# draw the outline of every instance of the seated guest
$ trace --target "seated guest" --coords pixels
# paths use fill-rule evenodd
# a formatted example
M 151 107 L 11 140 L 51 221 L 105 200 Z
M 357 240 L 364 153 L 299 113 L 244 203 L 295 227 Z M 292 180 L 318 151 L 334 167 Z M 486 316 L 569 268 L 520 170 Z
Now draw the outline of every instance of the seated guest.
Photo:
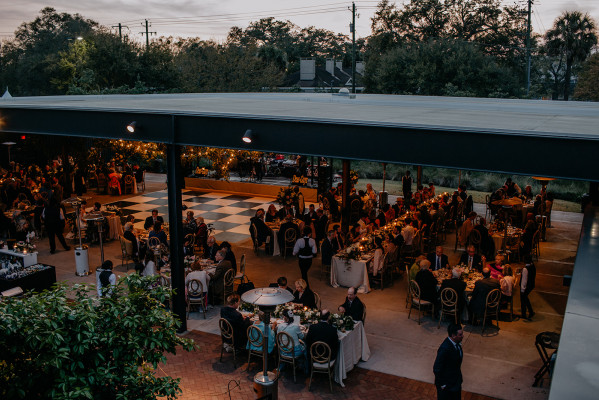
M 317 218 L 314 223 L 315 233 L 315 239 L 318 244 L 326 235 L 326 229 L 328 221 L 328 218 L 320 207 L 317 211 Z
M 468 214 L 468 218 L 467 218 L 459 229 L 460 229 L 458 237 L 461 245 L 465 245 L 469 238 L 470 233 L 474 228 L 476 224 L 475 220 L 477 216 L 476 212 L 473 211 Z
M 290 214 L 292 215 L 294 214 L 292 208 L 290 204 L 285 204 L 277 213 L 276 215 L 279 220 L 281 220 L 285 219 L 286 216 Z
M 307 308 L 312 309 L 316 308 L 316 303 L 314 294 L 311 289 L 307 287 L 307 284 L 304 279 L 300 279 L 295 282 L 296 291 L 294 293 L 294 298 L 293 302 L 296 303 L 301 304 Z
M 186 214 L 186 218 L 182 221 L 184 235 L 191 234 L 195 236 L 197 232 L 198 228 L 197 222 L 196 221 L 194 217 L 194 213 L 192 210 L 188 210 Z
M 284 249 L 285 245 L 286 232 L 290 230 L 295 231 L 295 236 L 293 242 L 294 244 L 298 237 L 300 233 L 298 225 L 293 222 L 293 215 L 290 214 L 285 217 L 285 222 L 281 224 L 279 231 L 278 238 L 279 245 L 280 249 Z
M 416 275 L 415 280 L 418 284 L 420 288 L 420 295 L 421 299 L 436 304 L 438 296 L 437 289 L 437 281 L 429 268 L 431 263 L 427 260 L 423 260 L 425 261 L 420 262 L 420 271 Z
M 334 240 L 336 235 L 335 231 L 330 230 L 327 234 L 327 237 L 323 241 L 321 245 L 321 261 L 323 265 L 331 265 L 333 255 L 337 252 L 336 245 Z
M 375 244 L 375 250 L 372 264 L 369 265 L 371 274 L 376 277 L 383 269 L 384 265 L 384 250 L 382 240 L 379 236 L 375 236 L 374 240 Z
M 486 261 L 486 257 L 476 254 L 476 250 L 473 245 L 469 245 L 466 252 L 462 254 L 459 263 L 466 265 L 470 269 L 475 269 L 480 272 L 482 269 Z
M 344 303 L 338 307 L 338 311 L 345 315 L 349 315 L 356 321 L 362 321 L 364 312 L 364 306 L 360 299 L 356 295 L 356 288 L 350 287 L 347 292 L 347 296 Z
M 310 204 L 309 207 L 308 213 L 304 215 L 304 220 L 305 224 L 309 226 L 316 221 L 317 217 L 317 216 L 314 204 Z
M 207 259 L 211 259 L 212 261 L 216 261 L 216 254 L 220 247 L 217 243 L 215 238 L 214 236 L 210 236 L 207 240 L 207 245 L 204 249 L 204 258 Z
M 202 218 L 201 216 L 196 218 L 196 222 L 197 228 L 195 235 L 196 235 L 196 241 L 201 247 L 201 248 L 205 250 L 207 246 L 208 232 L 208 228 L 203 217 Z
M 354 225 L 351 230 L 348 234 L 348 242 L 351 243 L 355 243 L 360 241 L 363 237 L 360 226 L 361 225 Z
M 534 215 L 540 215 L 543 211 L 545 207 L 543 205 L 542 196 L 539 194 L 538 194 L 535 199 L 534 203 L 533 204 L 533 211 Z
M 143 261 L 144 268 L 141 274 L 143 276 L 152 276 L 156 275 L 157 271 L 156 270 L 156 264 L 154 259 L 154 255 L 152 251 L 148 251 L 145 253 L 145 257 Z
M 288 282 L 286 277 L 283 276 L 278 278 L 276 283 L 273 283 L 269 284 L 269 287 L 276 287 L 289 291 L 292 295 L 294 290 L 287 286 Z
M 383 226 L 387 223 L 387 221 L 384 210 L 380 208 L 378 214 L 376 214 L 374 220 L 371 217 L 371 221 L 374 221 L 374 229 L 377 229 Z M 374 214 L 376 212 L 372 211 L 373 215 Z
M 251 320 L 248 318 L 244 318 L 238 310 L 240 299 L 239 295 L 233 294 L 228 296 L 225 307 L 221 308 L 220 316 L 225 319 L 231 324 L 233 331 L 234 347 L 240 349 L 245 349 L 247 342 L 247 329 L 251 324 Z
M 236 271 L 234 272 L 237 273 L 237 267 L 236 258 L 232 250 L 232 247 L 230 243 L 226 241 L 222 241 L 220 245 L 220 249 L 222 249 L 226 250 L 225 260 L 228 260 L 231 264 L 232 268 Z
M 265 224 L 264 219 L 264 214 L 265 214 L 263 209 L 257 209 L 255 216 L 250 219 L 250 223 L 255 226 L 256 230 L 256 239 L 259 246 L 265 243 L 270 242 L 270 238 L 272 234 L 272 230 Z
M 519 196 L 521 192 L 521 188 L 514 182 L 512 180 L 509 176 L 504 185 L 505 188 L 507 185 L 506 195 L 509 197 Z
M 443 254 L 443 246 L 437 246 L 435 252 L 427 255 L 428 260 L 431 264 L 432 269 L 436 271 L 443 268 L 450 268 L 448 259 L 447 255 Z
M 158 211 L 155 209 L 151 211 L 151 216 L 146 218 L 144 225 L 144 229 L 147 230 L 154 226 L 156 222 L 159 222 L 164 223 L 163 217 L 158 215 Z
M 277 333 L 284 332 L 288 334 L 293 339 L 294 349 L 294 354 L 287 353 L 283 352 L 283 355 L 288 356 L 292 356 L 296 357 L 304 355 L 306 350 L 304 345 L 301 340 L 304 339 L 304 334 L 299 325 L 295 323 L 296 318 L 292 310 L 285 310 L 282 315 L 283 317 L 284 323 L 277 325 Z M 286 364 L 282 363 L 279 366 L 279 373 L 281 369 Z
M 404 213 L 404 199 L 400 197 L 396 197 L 396 202 L 392 207 L 394 211 L 395 215 L 396 218 L 400 216 Z
M 198 263 L 194 263 L 191 268 L 192 272 L 188 273 L 185 279 L 185 283 L 187 288 L 187 283 L 192 280 L 197 280 L 201 283 L 202 287 L 202 291 L 204 295 L 205 302 L 204 306 L 207 306 L 208 284 L 208 276 L 206 272 L 201 267 Z
M 533 239 L 534 235 L 538 228 L 537 227 L 533 213 L 527 213 L 527 219 L 522 236 L 522 240 L 523 244 L 522 251 L 523 256 L 530 255 L 533 247 Z
M 443 280 L 441 285 L 440 292 L 446 288 L 450 288 L 456 291 L 457 295 L 458 305 L 458 317 L 459 319 L 466 303 L 466 299 L 464 293 L 467 285 L 466 282 L 460 279 L 462 273 L 462 269 L 455 267 L 452 271 L 452 278 Z
M 137 239 L 134 233 L 133 232 L 133 225 L 131 222 L 127 222 L 124 227 L 124 231 L 123 236 L 124 238 L 132 243 L 132 256 L 136 261 L 138 258 L 138 244 Z
M 392 240 L 395 245 L 396 246 L 401 249 L 405 242 L 400 230 L 398 226 L 394 226 L 393 229 L 392 234 L 393 238 Z
M 328 323 L 330 315 L 329 311 L 325 309 L 321 311 L 320 321 L 316 324 L 311 325 L 308 330 L 305 340 L 306 346 L 307 357 L 309 357 L 311 345 L 316 342 L 321 341 L 327 344 L 331 350 L 331 360 L 336 359 L 339 345 L 339 340 L 337 332 L 337 329 Z
M 501 292 L 502 292 L 501 301 L 502 305 L 506 305 L 511 299 L 515 280 L 513 274 L 513 269 L 508 265 L 503 266 L 503 276 L 500 280 Z
M 503 268 L 504 256 L 499 254 L 495 256 L 495 259 L 493 263 L 488 264 L 488 266 L 492 278 L 499 279 L 503 276 Z
M 162 223 L 157 221 L 154 225 L 153 230 L 150 231 L 148 235 L 148 239 L 150 239 L 154 237 L 158 238 L 161 243 L 168 247 L 168 239 L 166 234 L 162 229 Z
M 525 201 L 532 201 L 535 196 L 534 195 L 531 185 L 527 185 L 522 193 L 522 197 L 523 197 Z
M 417 274 L 420 270 L 420 263 L 423 261 L 428 261 L 424 255 L 421 255 L 416 258 L 409 271 L 409 276 L 410 280 L 414 280 Z M 430 263 L 429 261 L 429 265 L 430 267 Z
M 257 333 L 254 333 L 250 329 L 249 331 L 248 338 L 248 342 L 245 349 L 257 351 L 262 352 L 262 344 L 258 346 L 251 344 L 250 339 L 255 340 L 259 337 Z M 274 329 L 271 327 L 269 327 L 268 332 L 268 346 L 267 350 L 269 354 L 273 351 L 275 343 L 275 338 Z M 265 335 L 265 323 L 264 325 L 265 316 L 264 312 L 260 311 L 258 315 L 259 320 L 253 324 L 262 332 L 262 335 Z M 255 335 L 255 337 L 250 335 Z
M 469 304 L 470 318 L 472 320 L 473 315 L 483 316 L 486 305 L 486 300 L 488 293 L 492 290 L 501 288 L 500 283 L 497 279 L 491 278 L 491 271 L 486 267 L 482 270 L 483 279 L 476 282 L 473 290 L 471 299 Z
M 395 212 L 393 208 L 391 208 L 389 204 L 385 204 L 383 207 L 384 215 L 385 215 L 385 219 L 387 223 L 390 222 L 396 218 L 396 216 Z
M 212 293 L 212 299 L 219 299 L 223 297 L 224 291 L 224 277 L 227 271 L 233 268 L 232 267 L 230 261 L 225 260 L 226 253 L 226 249 L 220 249 L 216 254 L 216 261 L 217 265 L 214 273 L 210 277 L 210 289 L 209 289 Z
M 276 207 L 274 204 L 270 204 L 268 208 L 268 210 L 265 216 L 265 222 L 273 222 L 278 218 L 277 213 Z

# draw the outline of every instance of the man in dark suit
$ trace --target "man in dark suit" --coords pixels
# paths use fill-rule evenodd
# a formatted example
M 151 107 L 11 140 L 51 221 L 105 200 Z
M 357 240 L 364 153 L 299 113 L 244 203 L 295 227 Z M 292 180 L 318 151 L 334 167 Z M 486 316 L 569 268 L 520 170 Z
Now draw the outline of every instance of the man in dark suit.
M 437 390 L 438 400 L 452 400 L 461 398 L 461 390 L 462 378 L 461 367 L 463 356 L 463 352 L 461 346 L 461 342 L 463 338 L 463 331 L 461 325 L 452 324 L 448 325 L 448 336 L 439 347 L 433 369 L 435 377 L 435 385 Z
M 316 324 L 311 325 L 306 335 L 305 341 L 306 345 L 306 354 L 309 362 L 310 358 L 310 349 L 313 343 L 320 341 L 325 342 L 331 349 L 331 360 L 335 359 L 338 351 L 339 343 L 337 329 L 328 323 L 328 319 L 330 315 L 329 310 L 323 309 L 321 314 L 320 321 Z M 311 362 L 307 363 L 311 365 Z
M 500 282 L 496 279 L 490 277 L 490 271 L 488 267 L 484 267 L 482 271 L 483 279 L 476 282 L 473 290 L 472 297 L 469 304 L 470 312 L 470 318 L 471 320 L 473 315 L 478 315 L 483 316 L 486 304 L 486 298 L 489 292 L 494 289 L 501 289 Z
M 217 265 L 214 274 L 210 274 L 210 291 L 212 292 L 212 296 L 213 300 L 222 298 L 224 294 L 224 279 L 225 275 L 228 270 L 232 269 L 232 265 L 230 261 L 225 260 L 226 254 L 226 250 L 221 248 L 216 254 L 216 259 Z
M 327 234 L 327 236 L 322 243 L 321 248 L 321 261 L 323 265 L 331 265 L 333 255 L 339 250 L 335 248 L 337 244 L 335 240 L 336 232 L 331 230 Z
M 458 305 L 458 318 L 460 318 L 463 309 L 466 303 L 465 298 L 464 292 L 466 288 L 466 282 L 460 279 L 462 272 L 461 268 L 454 268 L 452 271 L 452 278 L 443 280 L 441 287 L 440 292 L 446 288 L 450 288 L 456 291 L 457 295 Z
M 231 325 L 233 329 L 233 336 L 235 348 L 241 349 L 245 349 L 247 341 L 247 329 L 252 323 L 249 318 L 244 318 L 238 310 L 240 299 L 239 295 L 235 294 L 228 296 L 226 306 L 221 309 L 221 317 L 227 320 Z
M 309 207 L 308 213 L 307 213 L 302 217 L 304 217 L 304 221 L 307 226 L 309 226 L 316 221 L 317 217 L 317 215 L 315 209 L 314 204 L 310 204 Z
M 483 268 L 483 266 L 486 262 L 486 258 L 477 254 L 474 245 L 469 245 L 466 252 L 461 255 L 459 263 L 465 265 L 471 269 L 475 269 L 480 272 Z
M 151 213 L 152 215 L 146 218 L 144 225 L 144 229 L 147 230 L 154 226 L 155 223 L 158 222 L 164 223 L 163 217 L 158 215 L 158 210 L 154 209 Z
M 328 217 L 326 216 L 321 208 L 320 207 L 317 211 L 317 218 L 315 222 L 315 232 L 317 245 L 321 240 L 325 238 L 326 234 L 326 229 L 328 222 Z
M 449 264 L 448 257 L 443 254 L 443 246 L 437 246 L 435 252 L 427 254 L 427 259 L 431 264 L 431 269 L 435 271 L 444 268 L 450 268 Z
M 292 244 L 294 245 L 300 233 L 298 225 L 293 222 L 293 216 L 289 213 L 285 218 L 285 222 L 281 224 L 278 235 L 279 247 L 282 253 L 283 248 L 284 250 L 286 233 L 288 230 L 292 230 L 296 233 Z
M 276 216 L 281 220 L 284 220 L 287 216 L 288 215 L 293 214 L 293 211 L 290 204 L 286 204 L 277 212 Z
M 214 236 L 210 236 L 207 240 L 207 245 L 204 251 L 204 258 L 206 259 L 210 259 L 215 262 L 216 253 L 220 248 Z
M 289 291 L 291 294 L 295 294 L 294 293 L 293 289 L 288 286 L 287 287 L 288 282 L 286 277 L 283 276 L 278 278 L 276 283 L 273 283 L 269 284 L 269 287 L 278 287 L 279 289 L 283 289 Z
M 338 307 L 339 312 L 352 317 L 354 321 L 362 321 L 364 312 L 364 306 L 360 299 L 356 295 L 356 288 L 350 287 L 347 292 L 347 296 L 344 303 Z

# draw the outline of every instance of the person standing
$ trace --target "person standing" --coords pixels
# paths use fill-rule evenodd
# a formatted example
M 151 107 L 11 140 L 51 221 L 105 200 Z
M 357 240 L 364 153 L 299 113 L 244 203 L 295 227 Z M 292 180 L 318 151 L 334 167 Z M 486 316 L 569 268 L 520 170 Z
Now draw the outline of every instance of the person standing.
M 525 257 L 525 265 L 521 273 L 520 291 L 521 297 L 521 317 L 530 320 L 535 314 L 533 310 L 528 296 L 535 287 L 536 273 L 536 267 L 532 261 L 532 257 L 529 255 Z M 525 315 L 528 309 L 528 317 Z
M 48 204 L 44 209 L 41 216 L 44 221 L 49 240 L 50 248 L 50 253 L 53 254 L 56 252 L 56 245 L 55 238 L 58 237 L 59 241 L 66 251 L 70 250 L 70 248 L 67 244 L 63 235 L 65 224 L 65 218 L 63 210 L 60 206 L 57 199 L 53 196 Z
M 407 170 L 405 176 L 402 177 L 402 189 L 404 200 L 404 202 L 408 201 L 411 199 L 412 189 L 412 183 L 413 181 L 409 170 Z
M 303 280 L 308 284 L 308 271 L 312 264 L 312 260 L 317 253 L 317 248 L 316 243 L 314 239 L 310 238 L 312 231 L 310 227 L 305 227 L 303 231 L 304 237 L 297 240 L 294 247 L 293 254 L 294 256 L 297 255 L 299 260 L 299 266 Z
M 461 345 L 463 338 L 463 331 L 461 325 L 452 324 L 448 325 L 448 336 L 439 347 L 433 368 L 438 400 L 452 400 L 461 398 L 461 388 L 462 380 L 461 366 L 463 357 L 463 353 Z

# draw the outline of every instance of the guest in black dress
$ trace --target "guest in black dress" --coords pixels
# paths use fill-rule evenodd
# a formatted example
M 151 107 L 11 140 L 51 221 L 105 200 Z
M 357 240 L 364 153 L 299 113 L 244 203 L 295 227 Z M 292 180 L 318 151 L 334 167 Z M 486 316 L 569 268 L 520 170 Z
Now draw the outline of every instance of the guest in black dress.
M 294 293 L 294 303 L 302 304 L 304 306 L 310 308 L 316 308 L 316 303 L 314 294 L 311 289 L 307 287 L 307 283 L 302 279 L 300 279 L 295 282 L 296 291 Z

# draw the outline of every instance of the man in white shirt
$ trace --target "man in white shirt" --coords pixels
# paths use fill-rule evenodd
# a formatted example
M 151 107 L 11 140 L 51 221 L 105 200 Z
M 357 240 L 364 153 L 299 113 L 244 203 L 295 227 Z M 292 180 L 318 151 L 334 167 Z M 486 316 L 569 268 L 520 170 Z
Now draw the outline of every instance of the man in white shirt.
M 406 226 L 402 229 L 401 233 L 404 239 L 404 244 L 407 245 L 411 246 L 413 244 L 413 240 L 416 233 L 416 230 L 413 225 L 413 221 L 411 219 L 407 218 L 406 218 Z

